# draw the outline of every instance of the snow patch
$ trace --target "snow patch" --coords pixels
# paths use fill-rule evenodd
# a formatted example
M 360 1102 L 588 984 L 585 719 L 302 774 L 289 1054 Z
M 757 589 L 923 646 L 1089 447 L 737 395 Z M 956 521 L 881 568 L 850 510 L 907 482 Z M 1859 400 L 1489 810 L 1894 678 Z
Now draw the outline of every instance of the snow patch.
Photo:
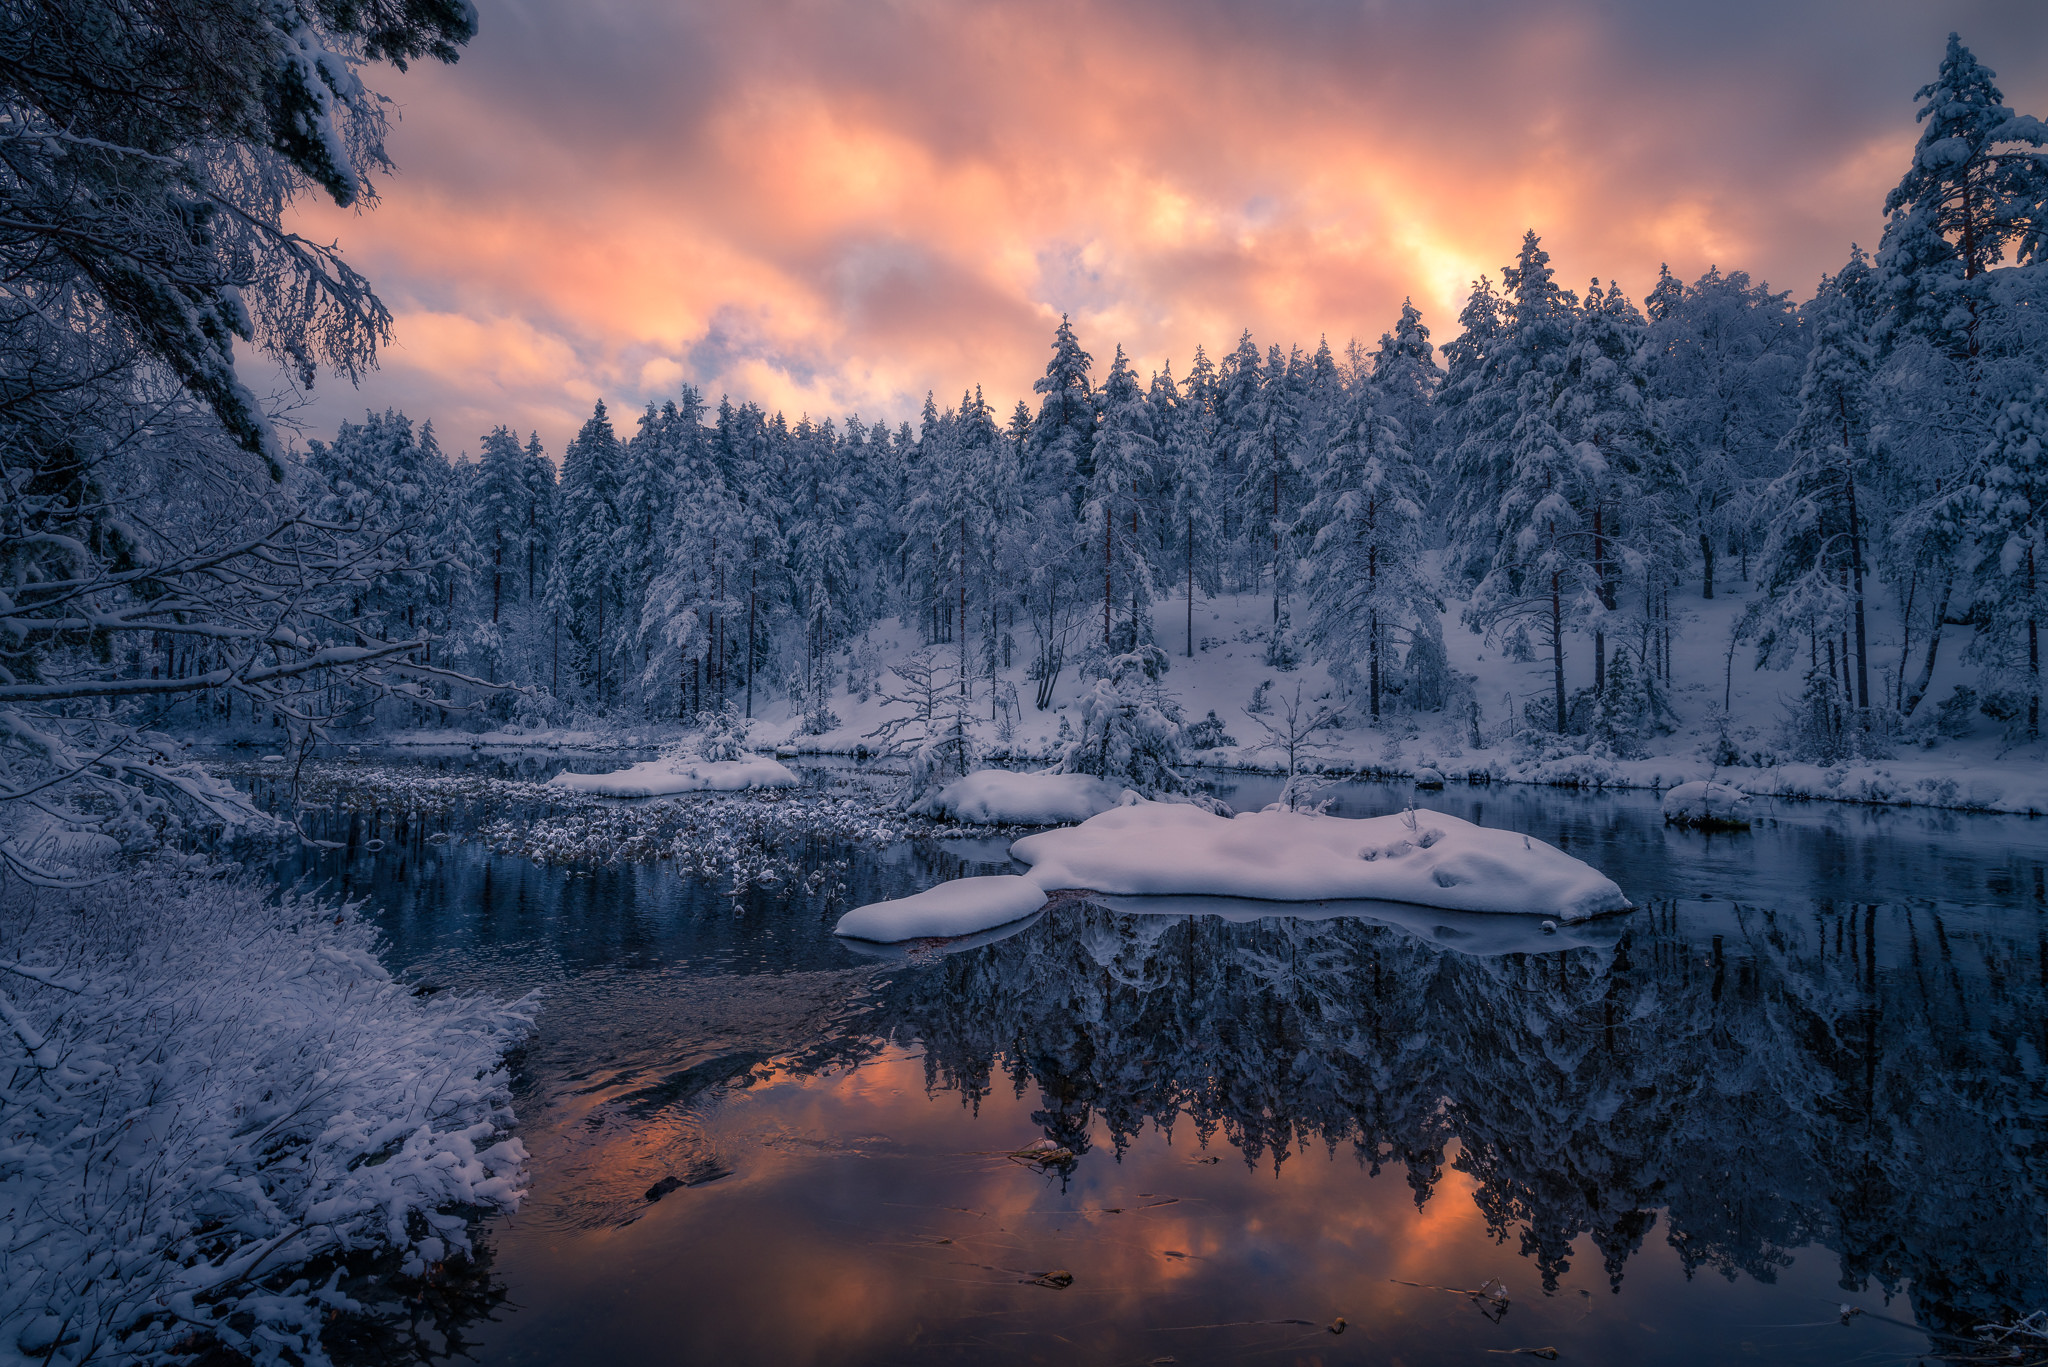
M 1542 914 L 1570 922 L 1631 907 L 1616 884 L 1593 868 L 1542 841 L 1514 832 L 1480 827 L 1440 812 L 1418 811 L 1360 820 L 1275 809 L 1225 818 L 1190 805 L 1143 802 L 1103 813 L 1076 827 L 1034 834 L 1014 842 L 1011 856 L 1032 867 L 1031 879 L 1044 888 L 1079 888 L 1126 895 L 1210 895 L 1284 901 L 1372 898 L 1464 911 Z
M 549 785 L 575 792 L 618 797 L 654 797 L 701 791 L 734 791 L 746 789 L 796 787 L 799 778 L 782 764 L 765 756 L 734 760 L 680 760 L 658 759 L 635 764 L 624 770 L 602 775 L 559 773 L 549 780 Z
M 835 935 L 881 942 L 968 935 L 1013 922 L 1038 910 L 1047 901 L 1045 890 L 1034 880 L 1012 874 L 956 879 L 907 897 L 868 904 L 845 914 L 835 926 Z
M 1128 801 L 1138 801 L 1137 795 L 1092 775 L 983 769 L 948 784 L 924 806 L 930 814 L 972 824 L 1051 825 L 1082 822 Z

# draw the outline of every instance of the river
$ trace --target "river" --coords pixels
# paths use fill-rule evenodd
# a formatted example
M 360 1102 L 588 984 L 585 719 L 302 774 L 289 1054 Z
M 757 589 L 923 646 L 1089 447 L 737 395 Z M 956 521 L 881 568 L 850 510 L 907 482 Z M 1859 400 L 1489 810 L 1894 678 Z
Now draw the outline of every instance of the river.
M 464 1347 L 480 1363 L 1441 1363 L 1542 1348 L 1569 1362 L 1908 1362 L 1981 1323 L 2048 1306 L 2048 825 L 2018 817 L 1768 802 L 1751 833 L 1707 836 L 1664 827 L 1653 794 L 1455 786 L 1439 794 L 1361 782 L 1336 789 L 1340 815 L 1374 815 L 1416 804 L 1548 839 L 1615 877 L 1641 910 L 1550 936 L 1529 918 L 1249 903 L 1061 903 L 1022 926 L 937 953 L 862 952 L 828 933 L 842 909 L 956 875 L 1007 870 L 1006 842 L 967 836 L 815 851 L 837 881 L 726 891 L 664 863 L 550 867 L 489 850 L 455 814 L 431 822 L 313 811 L 307 824 L 344 847 L 292 857 L 278 872 L 363 901 L 388 938 L 387 962 L 429 990 L 546 993 L 536 1038 L 517 1060 L 516 1105 L 533 1164 L 525 1207 L 487 1226 L 492 1292 L 421 1319 L 422 1348 Z M 561 760 L 455 757 L 426 764 L 545 775 Z M 1221 790 L 1240 809 L 1269 799 L 1275 782 L 1244 777 Z

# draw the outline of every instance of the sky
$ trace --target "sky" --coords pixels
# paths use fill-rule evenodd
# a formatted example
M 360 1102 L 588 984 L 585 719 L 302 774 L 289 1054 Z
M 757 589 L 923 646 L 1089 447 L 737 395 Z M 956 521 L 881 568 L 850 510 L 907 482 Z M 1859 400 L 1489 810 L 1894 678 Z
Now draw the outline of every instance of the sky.
M 1680 276 L 1740 269 L 1804 299 L 1856 241 L 1873 248 L 1917 133 L 1913 99 L 1958 29 L 2020 112 L 2048 115 L 2048 6 L 2037 0 L 1732 0 L 1678 5 L 1572 0 L 1158 0 L 930 3 L 925 0 L 478 0 L 480 31 L 457 65 L 366 72 L 398 116 L 387 145 L 397 167 L 367 213 L 302 202 L 291 226 L 342 248 L 393 310 L 395 341 L 358 387 L 326 377 L 292 417 L 312 437 L 372 406 L 431 420 L 451 455 L 503 422 L 558 453 L 601 397 L 621 424 L 686 384 L 798 415 L 914 420 L 929 389 L 945 407 L 978 382 L 1002 415 L 1042 372 L 1062 313 L 1105 373 L 1120 343 L 1146 374 L 1168 362 L 1182 375 L 1197 343 L 1219 357 L 1249 328 L 1259 346 L 1374 341 L 1411 296 L 1441 344 L 1474 278 L 1512 260 L 1524 229 L 1539 232 L 1564 284 L 1613 279 L 1640 300 L 1665 262 Z

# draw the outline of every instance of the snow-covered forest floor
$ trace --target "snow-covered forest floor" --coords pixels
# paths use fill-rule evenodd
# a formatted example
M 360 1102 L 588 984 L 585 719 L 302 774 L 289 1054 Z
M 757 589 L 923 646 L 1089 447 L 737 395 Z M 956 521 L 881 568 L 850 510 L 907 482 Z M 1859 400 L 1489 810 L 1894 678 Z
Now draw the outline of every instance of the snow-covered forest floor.
M 1804 670 L 1757 668 L 1754 648 L 1730 639 L 1750 600 L 1750 585 L 1737 581 L 1718 585 L 1716 598 L 1672 601 L 1669 702 L 1677 720 L 1666 733 L 1646 736 L 1640 756 L 1620 757 L 1579 736 L 1569 747 L 1538 741 L 1519 714 L 1550 689 L 1548 659 L 1517 661 L 1464 625 L 1456 601 L 1445 612 L 1442 635 L 1451 667 L 1472 681 L 1460 705 L 1433 712 L 1405 711 L 1394 697 L 1376 726 L 1354 696 L 1340 726 L 1324 733 L 1311 767 L 1408 776 L 1434 769 L 1452 782 L 1483 773 L 1488 781 L 1661 789 L 1712 776 L 1757 795 L 2048 815 L 2048 744 L 2014 744 L 2004 723 L 1950 707 L 1952 736 L 1932 726 L 1939 702 L 1974 677 L 1957 640 L 1937 667 L 1921 727 L 1887 742 L 1888 755 L 1852 758 L 1830 765 L 1790 762 L 1782 734 L 1799 700 Z M 1326 668 L 1312 661 L 1281 669 L 1267 661 L 1274 619 L 1270 596 L 1237 595 L 1195 601 L 1195 658 L 1187 658 L 1186 600 L 1161 602 L 1153 610 L 1155 635 L 1172 657 L 1165 683 L 1192 725 L 1214 713 L 1230 743 L 1186 751 L 1192 767 L 1269 772 L 1284 770 L 1284 756 L 1260 744 L 1266 733 L 1248 712 L 1263 688 L 1268 709 L 1301 691 L 1307 700 L 1339 694 Z M 875 730 L 910 707 L 886 700 L 901 684 L 889 671 L 924 649 L 915 632 L 890 619 L 853 647 L 880 679 L 865 695 L 847 691 L 844 664 L 830 707 L 839 725 L 812 735 L 786 698 L 757 700 L 753 741 L 762 748 L 849 755 L 876 750 Z M 1020 764 L 1053 758 L 1072 728 L 1071 707 L 1086 682 L 1078 668 L 1063 673 L 1048 710 L 1032 709 L 1025 661 L 1013 655 L 1014 664 L 996 675 L 1026 702 L 1007 719 L 992 702 L 987 678 L 974 680 L 976 727 L 991 756 Z M 389 730 L 361 738 L 403 743 L 634 749 L 675 740 L 691 729 L 675 722 L 623 722 L 582 718 L 563 728 Z M 1896 605 L 1876 597 L 1871 618 L 1872 683 L 1889 691 L 1901 658 Z M 1574 691 L 1592 683 L 1589 644 L 1580 640 L 1567 653 L 1567 682 Z M 1724 736 L 1740 762 L 1721 763 Z M 929 647 L 943 664 L 954 647 Z

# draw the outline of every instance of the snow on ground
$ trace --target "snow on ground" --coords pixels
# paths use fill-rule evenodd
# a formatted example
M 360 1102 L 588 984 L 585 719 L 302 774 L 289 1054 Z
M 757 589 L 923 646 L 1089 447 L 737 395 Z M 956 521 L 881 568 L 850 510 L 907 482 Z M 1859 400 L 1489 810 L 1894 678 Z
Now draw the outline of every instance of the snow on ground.
M 1970 715 L 1968 734 L 1926 747 L 1910 739 L 1898 742 L 1895 755 L 1826 766 L 1794 763 L 1775 753 L 1781 722 L 1802 688 L 1802 669 L 1757 669 L 1753 647 L 1731 643 L 1736 623 L 1751 601 L 1750 586 L 1732 578 L 1705 601 L 1694 584 L 1672 594 L 1672 703 L 1681 720 L 1673 734 L 1646 738 L 1643 756 L 1532 756 L 1514 744 L 1514 721 L 1525 703 L 1550 691 L 1549 660 L 1515 661 L 1463 625 L 1461 601 L 1447 599 L 1443 636 L 1451 666 L 1474 679 L 1479 737 L 1475 745 L 1471 714 L 1389 712 L 1378 727 L 1368 724 L 1361 698 L 1318 762 L 1331 769 L 1412 775 L 1433 767 L 1453 781 L 1482 772 L 1492 781 L 1665 789 L 1689 781 L 1715 779 L 1756 795 L 2048 814 L 2048 745 L 2010 746 L 2000 723 Z M 1278 759 L 1254 746 L 1264 732 L 1246 713 L 1262 684 L 1271 698 L 1301 685 L 1308 698 L 1332 690 L 1329 672 L 1313 661 L 1287 671 L 1265 663 L 1273 623 L 1271 597 L 1244 594 L 1197 601 L 1193 658 L 1188 657 L 1184 604 L 1170 600 L 1155 606 L 1156 635 L 1173 663 L 1165 682 L 1192 724 L 1213 712 L 1233 742 L 1191 755 L 1191 762 L 1208 768 L 1274 770 Z M 985 678 L 973 683 L 982 740 L 997 757 L 1040 762 L 1054 754 L 1084 681 L 1075 667 L 1062 674 L 1046 712 L 1030 706 L 1035 684 L 1026 677 L 1026 644 L 1021 637 L 1011 665 L 998 675 L 1024 701 L 1020 713 L 1002 723 Z M 838 725 L 810 735 L 785 700 L 757 702 L 755 740 L 765 748 L 848 755 L 876 747 L 875 728 L 908 708 L 843 690 L 829 700 Z M 410 734 L 409 739 L 447 743 L 604 749 L 658 744 L 683 732 L 677 724 L 636 720 L 619 726 Z M 1879 592 L 1870 604 L 1872 693 L 1889 695 L 1903 659 L 1895 606 Z M 1951 628 L 1920 717 L 1977 674 L 1965 660 L 1968 629 Z M 917 633 L 891 618 L 872 627 L 861 644 L 885 669 L 921 647 Z M 1576 691 L 1592 683 L 1590 641 L 1574 636 L 1567 644 L 1567 687 Z M 1715 763 L 1719 731 L 1713 716 L 1726 699 L 1728 739 L 1746 759 L 1739 767 Z M 1915 641 L 1907 667 L 1917 672 L 1925 641 Z
M 1139 795 L 1088 775 L 986 769 L 975 772 L 947 785 L 921 809 L 929 814 L 971 824 L 1052 825 L 1081 822 L 1128 801 L 1137 801 Z
M 1616 884 L 1589 865 L 1540 840 L 1510 831 L 1481 827 L 1446 814 L 1421 810 L 1361 820 L 1270 808 L 1226 818 L 1191 805 L 1147 802 L 1109 811 L 1075 827 L 1028 835 L 1011 846 L 1013 857 L 1031 866 L 1031 879 L 1047 889 L 1075 888 L 1124 895 L 1207 895 L 1291 901 L 1368 897 L 1473 912 L 1533 913 L 1573 922 L 1631 906 Z
M 394 1304 L 363 1307 L 338 1288 L 341 1272 L 309 1282 L 295 1270 L 309 1260 L 361 1248 L 396 1253 L 406 1280 L 470 1251 L 469 1220 L 459 1210 L 516 1210 L 527 1157 L 511 1126 L 503 1052 L 528 1032 L 538 1002 L 420 995 L 377 962 L 374 927 L 335 905 L 165 861 L 77 891 L 0 884 L 0 1078 L 0 1135 L 0 1362 L 185 1361 L 210 1334 L 240 1361 L 326 1364 L 318 1335 L 339 1310 L 402 1311 Z M 409 1285 L 389 1285 L 375 1299 L 409 1295 Z
M 874 942 L 967 935 L 999 926 L 1039 910 L 1049 890 L 1073 889 L 1140 897 L 1218 897 L 1293 903 L 1354 899 L 1407 903 L 1459 912 L 1536 914 L 1570 923 L 1631 907 L 1617 885 L 1587 864 L 1540 840 L 1426 810 L 1358 820 L 1278 808 L 1226 818 L 1189 804 L 1140 801 L 1111 809 L 1075 826 L 1029 835 L 1011 845 L 1012 857 L 1032 868 L 1028 876 L 963 877 L 909 897 L 859 907 L 841 918 L 835 933 Z
M 961 936 L 1003 925 L 1036 912 L 1048 900 L 1042 886 L 1032 879 L 1011 874 L 963 878 L 940 884 L 912 896 L 869 904 L 846 913 L 835 926 L 836 935 L 878 942 Z
M 797 787 L 800 779 L 780 762 L 763 756 L 737 760 L 680 760 L 658 759 L 635 764 L 621 771 L 598 775 L 562 772 L 549 779 L 549 785 L 575 792 L 625 798 L 652 797 L 703 791 L 731 792 L 747 789 Z

